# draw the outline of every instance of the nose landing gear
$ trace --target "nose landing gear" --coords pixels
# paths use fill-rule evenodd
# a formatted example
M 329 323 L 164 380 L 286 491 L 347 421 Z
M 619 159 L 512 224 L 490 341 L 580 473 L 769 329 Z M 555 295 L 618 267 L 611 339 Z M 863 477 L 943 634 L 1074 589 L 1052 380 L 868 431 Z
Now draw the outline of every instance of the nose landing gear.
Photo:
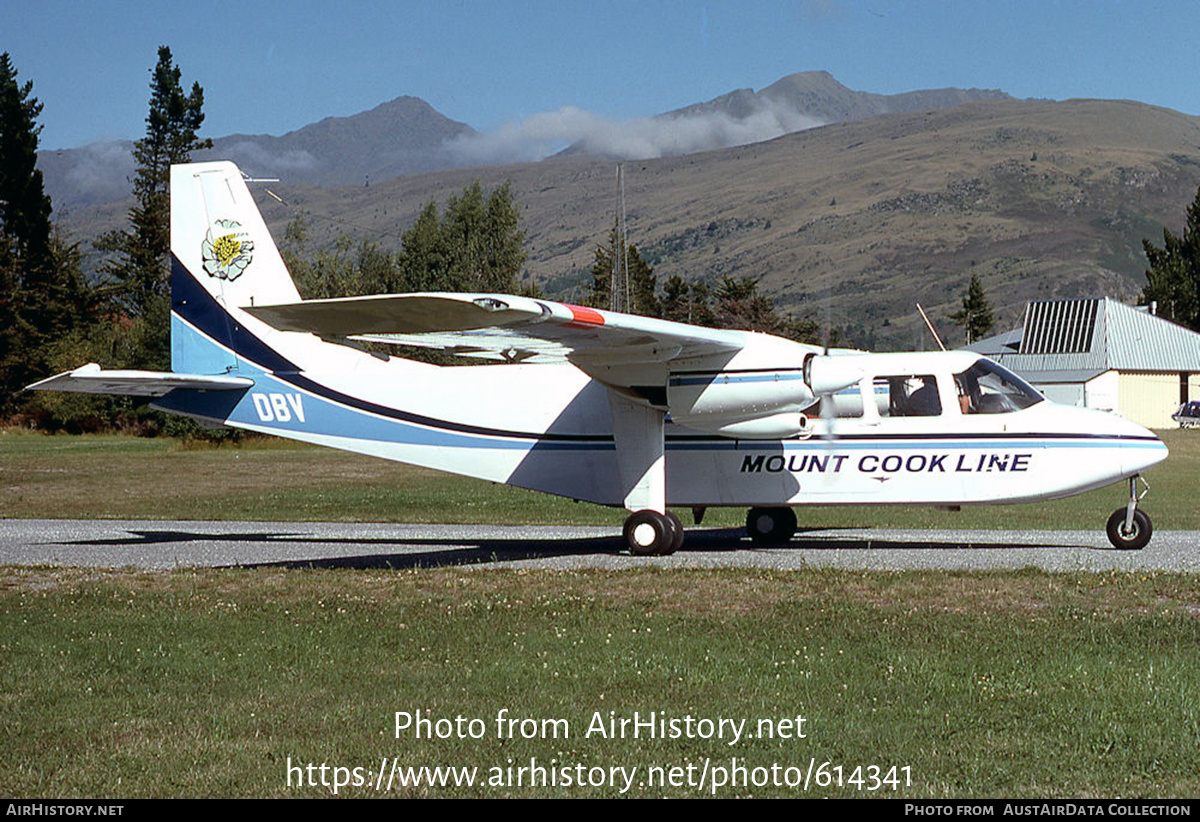
M 1106 528 L 1107 535 L 1112 545 L 1119 550 L 1140 550 L 1148 544 L 1153 531 L 1150 517 L 1136 506 L 1149 490 L 1148 484 L 1139 474 L 1129 478 L 1130 497 L 1127 505 L 1114 511 L 1108 520 Z M 1144 487 L 1139 495 L 1136 483 L 1140 478 Z

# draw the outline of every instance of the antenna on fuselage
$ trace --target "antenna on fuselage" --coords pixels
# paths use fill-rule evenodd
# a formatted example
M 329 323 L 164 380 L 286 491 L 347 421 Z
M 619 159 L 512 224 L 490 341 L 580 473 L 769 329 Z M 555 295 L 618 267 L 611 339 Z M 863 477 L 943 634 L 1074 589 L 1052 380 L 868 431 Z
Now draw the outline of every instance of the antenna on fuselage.
M 936 330 L 921 306 L 919 303 L 915 305 L 921 316 L 937 343 L 941 351 L 946 351 L 946 348 Z

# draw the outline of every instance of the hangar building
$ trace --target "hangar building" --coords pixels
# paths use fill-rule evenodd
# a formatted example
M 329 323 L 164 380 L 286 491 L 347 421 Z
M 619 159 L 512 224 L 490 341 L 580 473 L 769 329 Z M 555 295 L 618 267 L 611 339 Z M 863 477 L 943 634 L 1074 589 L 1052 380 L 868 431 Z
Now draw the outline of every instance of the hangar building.
M 1024 377 L 1053 401 L 1115 412 L 1148 428 L 1176 428 L 1171 416 L 1181 403 L 1200 398 L 1200 334 L 1154 315 L 1147 309 L 1128 306 L 1108 298 L 1029 302 L 1022 327 L 969 345 L 969 349 L 985 354 Z

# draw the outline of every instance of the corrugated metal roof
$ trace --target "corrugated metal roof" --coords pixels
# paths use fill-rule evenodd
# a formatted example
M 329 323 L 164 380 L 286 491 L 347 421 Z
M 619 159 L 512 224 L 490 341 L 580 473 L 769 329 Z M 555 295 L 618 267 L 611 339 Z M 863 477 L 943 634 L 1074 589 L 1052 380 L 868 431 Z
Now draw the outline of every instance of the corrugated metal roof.
M 1108 367 L 1123 370 L 1161 370 L 1200 371 L 1200 334 L 1171 322 L 1106 298 L 1108 323 L 1107 332 Z
M 1090 369 L 1082 370 L 1046 371 L 1036 371 L 1036 380 L 1039 385 L 1085 383 L 1107 372 Z
M 1038 301 L 1027 305 L 1024 327 L 1019 330 L 1020 348 L 1014 354 L 1012 347 L 1018 338 L 1018 332 L 1009 332 L 979 341 L 968 348 L 992 357 L 1008 367 L 1025 375 L 1051 371 L 1103 372 L 1109 370 L 1132 371 L 1183 371 L 1200 372 L 1200 334 L 1148 313 L 1108 298 L 1088 300 Z
M 1002 354 L 1010 354 L 1019 350 L 1023 330 L 1023 326 L 1018 328 L 977 341 L 967 346 L 966 349 L 992 357 Z

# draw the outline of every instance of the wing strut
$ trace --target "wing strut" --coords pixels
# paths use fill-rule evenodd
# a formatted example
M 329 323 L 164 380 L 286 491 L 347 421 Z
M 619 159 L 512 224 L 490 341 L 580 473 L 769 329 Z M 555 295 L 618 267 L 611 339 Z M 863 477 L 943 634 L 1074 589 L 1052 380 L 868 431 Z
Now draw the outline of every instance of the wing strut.
M 666 509 L 664 442 L 665 412 L 633 401 L 610 388 L 608 392 L 619 476 L 624 496 L 624 507 L 633 512 L 626 520 L 623 530 L 625 541 L 631 552 L 637 555 L 671 554 L 682 545 L 684 533 L 682 524 L 677 517 Z
M 625 492 L 624 505 L 629 511 L 650 510 L 665 514 L 664 412 L 635 402 L 610 389 L 608 393 L 621 483 Z

